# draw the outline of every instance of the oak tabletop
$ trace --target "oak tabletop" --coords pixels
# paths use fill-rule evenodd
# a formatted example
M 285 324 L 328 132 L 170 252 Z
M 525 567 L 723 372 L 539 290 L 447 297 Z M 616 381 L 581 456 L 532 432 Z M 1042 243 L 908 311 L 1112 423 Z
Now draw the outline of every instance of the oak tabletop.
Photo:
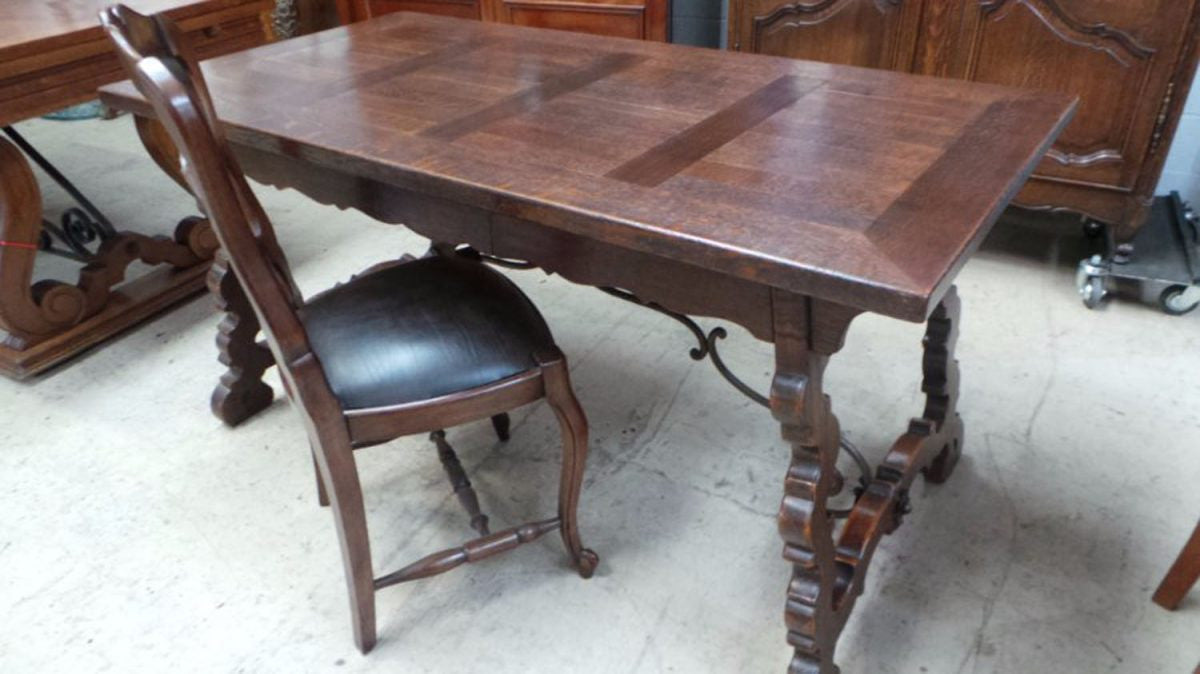
M 1063 95 L 762 56 L 407 13 L 400 13 L 206 61 L 203 68 L 231 142 L 294 157 L 709 269 L 905 320 L 922 321 L 1073 113 L 1076 101 Z M 130 85 L 106 87 L 105 99 L 112 105 L 147 114 L 146 106 Z

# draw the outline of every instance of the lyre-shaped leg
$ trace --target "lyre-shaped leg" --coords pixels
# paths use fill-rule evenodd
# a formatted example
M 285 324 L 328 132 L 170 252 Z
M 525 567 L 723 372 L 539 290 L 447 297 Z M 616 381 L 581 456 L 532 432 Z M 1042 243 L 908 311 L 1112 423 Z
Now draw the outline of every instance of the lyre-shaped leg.
M 217 340 L 219 359 L 227 368 L 211 398 L 211 408 L 214 414 L 228 425 L 234 426 L 270 405 L 274 395 L 272 388 L 261 380 L 265 370 L 274 364 L 274 357 L 269 350 L 256 341 L 260 327 L 250 302 L 231 268 L 223 251 L 219 251 L 209 272 L 208 285 L 217 302 L 218 309 L 226 313 L 219 325 Z
M 187 218 L 177 225 L 174 238 L 117 230 L 59 174 L 56 178 L 80 204 L 70 225 L 57 226 L 43 219 L 41 192 L 27 157 L 39 163 L 46 161 L 13 128 L 4 126 L 5 137 L 0 136 L 0 372 L 20 379 L 33 375 L 133 325 L 200 290 L 201 280 L 217 244 L 210 225 L 201 218 Z M 75 283 L 46 279 L 34 280 L 37 253 L 44 246 L 82 258 L 84 262 Z M 134 261 L 163 268 L 133 278 L 126 278 Z M 94 251 L 84 245 L 98 237 Z M 47 161 L 42 167 L 54 171 Z
M 440 461 L 451 484 L 452 488 L 460 503 L 469 515 L 471 527 L 484 537 L 490 533 L 488 526 L 488 517 L 482 513 L 477 496 L 456 454 L 445 438 L 445 430 L 438 430 L 431 433 L 430 438 L 436 445 Z
M 951 286 L 927 322 L 927 328 L 924 343 L 922 391 L 926 394 L 926 403 L 922 418 L 931 422 L 943 444 L 931 462 L 921 469 L 928 483 L 943 484 L 951 475 L 961 455 L 964 430 L 962 420 L 956 409 L 959 385 L 959 366 L 954 354 L 961 321 L 961 303 L 955 287 Z
M 896 441 L 855 503 L 837 539 L 826 501 L 840 484 L 835 471 L 840 429 L 822 389 L 822 376 L 829 357 L 840 348 L 853 311 L 825 303 L 780 294 L 775 296 L 777 370 L 772 388 L 771 407 L 794 451 L 779 516 L 779 530 L 785 541 L 785 558 L 794 564 L 786 608 L 789 643 L 795 648 L 790 673 L 834 674 L 839 670 L 832 661 L 837 639 L 860 593 L 871 558 L 882 536 L 897 529 L 908 506 L 908 487 L 922 469 L 930 482 L 943 482 L 954 469 L 961 451 L 963 425 L 956 411 L 958 368 L 954 355 L 960 312 L 956 291 L 952 286 L 929 319 L 924 344 L 922 391 L 927 395 L 923 417 L 911 420 L 908 431 Z
M 564 357 L 559 353 L 557 359 L 542 365 L 547 401 L 558 419 L 562 429 L 563 445 L 563 459 L 559 498 L 559 517 L 561 534 L 576 569 L 582 578 L 591 578 L 600 560 L 595 552 L 583 546 L 579 530 L 577 511 L 582 489 L 584 472 L 588 451 L 588 429 L 586 417 L 571 387 L 567 365 Z
M 834 520 L 826 505 L 840 482 L 836 469 L 840 438 L 839 422 L 832 412 L 830 400 L 823 392 L 823 375 L 831 355 L 841 348 L 847 328 L 857 312 L 807 298 L 779 292 L 774 297 L 776 336 L 776 369 L 770 396 L 771 411 L 781 425 L 784 439 L 792 446 L 792 458 L 784 483 L 784 495 L 778 515 L 778 529 L 785 543 L 783 557 L 794 566 L 784 609 L 788 643 L 795 649 L 789 668 L 790 674 L 835 674 L 838 670 L 832 658 L 842 623 L 837 611 L 838 598 L 846 586 L 845 570 L 837 561 L 834 540 Z

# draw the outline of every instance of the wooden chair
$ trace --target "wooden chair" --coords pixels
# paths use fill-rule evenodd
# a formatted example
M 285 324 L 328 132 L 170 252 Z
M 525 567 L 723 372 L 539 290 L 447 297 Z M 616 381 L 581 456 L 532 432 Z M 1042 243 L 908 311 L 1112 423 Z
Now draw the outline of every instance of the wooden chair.
M 446 247 L 435 247 L 437 254 L 378 267 L 305 302 L 298 291 L 269 222 L 228 147 L 197 63 L 179 31 L 163 17 L 149 18 L 118 4 L 103 11 L 100 18 L 134 83 L 148 100 L 181 152 L 187 181 L 209 216 L 233 270 L 253 306 L 292 402 L 303 418 L 313 449 L 321 502 L 332 502 L 350 597 L 356 646 L 365 654 L 376 641 L 374 595 L 379 588 L 432 575 L 509 550 L 558 528 L 578 574 L 590 578 L 599 559 L 581 544 L 576 515 L 587 451 L 587 422 L 570 386 L 566 362 L 538 311 L 513 283 L 493 270 Z M 481 536 L 457 547 L 432 554 L 395 572 L 376 578 L 373 574 L 362 493 L 352 450 L 423 432 L 430 432 L 455 490 Z M 490 534 L 473 490 L 441 429 L 490 416 L 502 440 L 508 435 L 506 411 L 545 397 L 561 424 L 564 448 L 557 516 Z
M 1200 578 L 1200 523 L 1199 521 L 1189 540 L 1153 595 L 1153 601 L 1168 610 L 1173 610 L 1177 608 L 1185 596 Z

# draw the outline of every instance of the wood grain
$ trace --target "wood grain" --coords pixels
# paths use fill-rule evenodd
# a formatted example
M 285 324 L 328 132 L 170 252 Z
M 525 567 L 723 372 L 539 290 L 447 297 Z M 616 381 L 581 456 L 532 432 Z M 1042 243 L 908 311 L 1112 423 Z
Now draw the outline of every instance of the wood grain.
M 950 281 L 1075 109 L 1071 97 L 859 69 L 518 28 L 431 16 L 398 14 L 293 42 L 283 57 L 268 49 L 206 64 L 217 110 L 240 166 L 263 182 L 415 230 L 446 250 L 465 243 L 480 253 L 519 260 L 579 283 L 622 288 L 666 309 L 734 320 L 775 345 L 776 365 L 769 405 L 792 449 L 777 523 L 793 574 L 784 608 L 794 672 L 837 673 L 833 653 L 879 539 L 896 528 L 907 506 L 907 488 L 922 469 L 931 483 L 948 478 L 960 450 L 962 425 L 956 412 L 958 302 Z M 827 363 L 842 346 L 852 320 L 864 310 L 928 324 L 923 365 L 926 410 L 897 441 L 839 537 L 827 501 L 846 484 L 836 469 L 840 429 L 822 382 Z M 416 430 L 436 410 L 442 421 L 496 414 L 505 403 L 546 394 L 562 424 L 565 454 L 560 492 L 561 533 L 582 573 L 595 567 L 572 523 L 587 440 L 586 420 L 570 393 L 565 365 L 560 359 L 536 373 L 496 382 L 488 390 L 340 415 L 317 454 L 324 485 L 342 483 L 356 504 L 338 522 L 356 550 L 367 550 L 357 479 L 337 463 L 349 447 Z M 525 544 L 555 526 L 546 520 L 434 554 L 374 583 L 384 585 L 422 577 Z M 362 643 L 373 643 L 372 585 L 361 555 L 346 557 Z M 458 43 L 480 44 L 480 48 L 376 81 L 364 76 Z M 273 97 L 299 80 L 314 88 L 336 87 L 338 95 L 279 109 Z M 118 85 L 104 92 L 110 104 L 153 115 L 138 94 Z M 276 348 L 286 379 L 297 356 Z M 311 377 L 308 396 L 322 395 L 319 377 Z M 252 291 L 256 279 L 238 274 Z
M 183 178 L 209 215 L 223 254 L 211 279 L 228 313 L 218 340 L 228 370 L 212 403 L 225 415 L 243 418 L 271 400 L 272 391 L 261 382 L 262 370 L 274 363 L 307 431 L 317 474 L 318 503 L 331 506 L 342 555 L 356 646 L 366 654 L 376 643 L 375 590 L 394 583 L 429 576 L 502 553 L 558 528 L 574 569 L 587 579 L 599 564 L 597 555 L 583 546 L 576 517 L 587 453 L 587 421 L 571 387 L 566 362 L 538 311 L 513 283 L 452 247 L 438 245 L 426 259 L 405 258 L 374 265 L 346 283 L 305 300 L 295 284 L 270 221 L 239 168 L 217 120 L 204 77 L 185 34 L 166 17 L 147 17 L 117 4 L 100 15 L 123 66 L 177 147 Z M 481 536 L 380 578 L 374 576 L 361 484 L 352 450 L 416 432 L 430 432 L 453 488 Z M 564 443 L 557 516 L 491 534 L 476 494 L 442 430 L 451 425 L 490 417 L 501 439 L 509 434 L 507 411 L 544 398 L 559 422 Z M 161 150 L 154 156 L 169 166 L 175 153 Z M 413 306 L 394 302 L 408 289 Z M 261 329 L 267 349 L 255 341 Z M 410 312 L 392 324 L 386 318 Z
M 234 145 L 289 158 L 357 180 L 366 179 L 425 198 L 522 220 L 718 273 L 903 319 L 921 322 L 930 314 L 949 278 L 988 229 L 1074 110 L 1071 97 L 875 71 L 402 13 L 294 40 L 282 56 L 265 50 L 211 60 L 205 67 L 219 114 Z M 388 66 L 383 55 L 396 54 L 395 64 L 466 41 L 482 47 L 379 82 L 348 86 L 364 73 Z M 259 93 L 289 90 L 298 77 L 316 90 L 340 86 L 341 94 L 281 108 Z M 134 91 L 120 86 L 105 89 L 105 99 L 117 107 L 146 110 Z M 1010 129 L 998 154 L 969 149 L 997 142 L 978 119 Z M 645 170 L 645 185 L 622 179 Z M 813 88 L 789 105 L 797 86 Z M 966 175 L 990 181 L 972 185 Z
M 36 249 L 0 246 L 0 328 L 6 332 L 0 352 L 0 373 L 17 378 L 32 376 L 144 320 L 200 290 L 216 242 L 204 222 L 190 217 L 177 225 L 174 240 L 122 231 L 98 247 L 74 283 L 45 279 L 34 282 Z M 93 0 L 5 0 L 0 11 L 0 125 L 7 125 L 95 97 L 98 85 L 121 79 L 121 68 L 95 17 L 102 4 Z M 260 44 L 267 39 L 259 15 L 268 8 L 268 0 L 140 0 L 139 7 L 164 12 L 178 19 L 201 55 L 209 56 Z M 43 212 L 37 182 L 23 153 L 5 138 L 0 141 L 0 240 L 35 244 L 42 235 Z M 152 122 L 139 125 L 139 136 L 156 162 L 179 181 L 169 143 Z M 165 266 L 140 278 L 125 282 L 125 272 L 133 261 Z
M 608 76 L 632 66 L 640 60 L 636 55 L 623 53 L 604 54 L 582 68 L 546 80 L 462 117 L 426 128 L 420 134 L 425 137 L 446 141 L 451 141 L 505 119 L 539 110 L 546 104 L 558 97 L 573 92 Z
M 1043 160 L 1016 203 L 1037 210 L 1072 210 L 1093 219 L 1118 225 L 1117 239 L 1128 240 L 1144 220 L 1200 59 L 1200 3 L 1195 0 L 1133 0 L 1107 3 L 1090 0 L 983 0 L 963 3 L 956 0 L 730 0 L 729 40 L 733 48 L 753 52 L 1055 91 L 1081 97 L 1080 111 Z
M 824 84 L 818 80 L 806 80 L 792 76 L 782 76 L 703 120 L 607 173 L 607 177 L 647 187 L 655 187 L 725 144 L 735 139 L 781 110 L 793 104 L 806 94 Z

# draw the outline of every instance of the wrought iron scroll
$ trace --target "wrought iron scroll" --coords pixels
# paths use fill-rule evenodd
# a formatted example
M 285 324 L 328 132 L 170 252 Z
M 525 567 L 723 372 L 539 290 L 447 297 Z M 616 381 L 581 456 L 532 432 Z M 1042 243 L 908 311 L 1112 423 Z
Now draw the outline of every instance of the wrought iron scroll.
M 79 206 L 66 209 L 62 214 L 58 224 L 45 219 L 38 243 L 39 250 L 62 257 L 85 263 L 94 260 L 96 253 L 88 245 L 113 238 L 117 235 L 115 228 L 102 212 L 59 170 L 11 126 L 4 126 L 3 130 L 16 146 L 71 197 Z
M 737 390 L 753 402 L 764 407 L 769 407 L 769 399 L 732 372 L 720 355 L 717 345 L 718 340 L 727 338 L 728 332 L 724 327 L 716 327 L 706 333 L 696 321 L 688 315 L 673 311 L 654 302 L 646 300 L 629 291 L 614 287 L 598 286 L 599 290 L 611 296 L 655 311 L 676 321 L 688 329 L 697 341 L 697 346 L 690 349 L 689 354 L 693 360 L 699 361 L 709 358 L 720 375 Z M 857 499 L 870 484 L 871 468 L 861 451 L 842 434 L 839 447 L 852 458 L 859 472 L 859 477 L 854 492 Z M 469 246 L 461 246 L 455 249 L 458 254 L 508 269 L 525 270 L 535 268 L 534 264 L 524 261 L 498 257 L 483 253 Z M 852 509 L 829 509 L 833 516 L 841 518 L 848 517 Z
M 728 331 L 722 327 L 713 328 L 706 334 L 696 321 L 687 315 L 673 311 L 653 302 L 647 301 L 630 292 L 612 287 L 598 287 L 602 292 L 622 300 L 648 308 L 669 317 L 685 326 L 698 339 L 698 346 L 689 350 L 689 354 L 693 360 L 699 361 L 708 357 L 720 375 L 737 390 L 752 401 L 764 407 L 769 407 L 769 398 L 757 391 L 734 373 L 720 356 L 717 346 L 717 341 L 728 337 Z M 872 473 L 871 466 L 858 448 L 843 435 L 840 439 L 840 446 L 853 460 L 859 472 L 858 486 L 853 490 L 857 498 L 869 485 L 869 477 Z M 835 517 L 844 518 L 849 516 L 851 508 L 828 510 Z

